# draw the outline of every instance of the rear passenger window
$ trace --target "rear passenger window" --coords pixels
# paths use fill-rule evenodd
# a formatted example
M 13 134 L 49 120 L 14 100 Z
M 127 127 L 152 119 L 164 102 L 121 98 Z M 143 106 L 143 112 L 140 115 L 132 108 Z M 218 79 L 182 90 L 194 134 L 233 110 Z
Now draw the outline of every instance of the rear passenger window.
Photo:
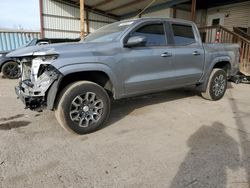
M 195 42 L 195 37 L 193 31 L 192 26 L 182 25 L 176 24 L 172 24 L 173 33 L 174 37 L 174 43 L 177 45 L 185 45 L 190 44 Z
M 167 42 L 166 41 L 165 33 L 163 24 L 149 24 L 151 25 L 147 25 L 143 26 L 137 30 L 131 35 L 134 36 L 145 36 L 147 38 L 147 42 L 146 45 L 149 46 L 159 46 L 166 45 Z

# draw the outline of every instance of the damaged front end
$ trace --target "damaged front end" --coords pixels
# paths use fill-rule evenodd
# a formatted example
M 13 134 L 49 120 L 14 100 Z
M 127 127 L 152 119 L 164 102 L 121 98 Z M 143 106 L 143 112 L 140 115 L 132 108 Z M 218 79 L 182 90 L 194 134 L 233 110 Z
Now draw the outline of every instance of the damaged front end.
M 22 100 L 25 105 L 25 107 L 35 111 L 41 111 L 46 108 L 47 104 L 46 97 L 47 99 L 47 93 L 50 87 L 55 81 L 59 79 L 61 73 L 50 64 L 57 59 L 59 55 L 47 55 L 45 56 L 37 56 L 25 57 L 20 60 L 21 76 L 19 84 L 15 89 L 17 96 Z

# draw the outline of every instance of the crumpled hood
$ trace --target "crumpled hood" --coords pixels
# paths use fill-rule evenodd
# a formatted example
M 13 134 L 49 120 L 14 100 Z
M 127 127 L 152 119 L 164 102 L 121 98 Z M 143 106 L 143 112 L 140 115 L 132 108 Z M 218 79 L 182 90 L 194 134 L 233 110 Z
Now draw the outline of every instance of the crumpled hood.
M 23 57 L 34 56 L 45 55 L 62 54 L 75 52 L 82 51 L 80 52 L 92 50 L 96 48 L 97 46 L 97 44 L 91 43 L 75 42 L 71 42 L 73 43 L 64 43 L 47 45 L 35 46 L 26 47 L 21 49 L 16 50 L 8 54 L 7 53 L 7 57 L 18 58 Z

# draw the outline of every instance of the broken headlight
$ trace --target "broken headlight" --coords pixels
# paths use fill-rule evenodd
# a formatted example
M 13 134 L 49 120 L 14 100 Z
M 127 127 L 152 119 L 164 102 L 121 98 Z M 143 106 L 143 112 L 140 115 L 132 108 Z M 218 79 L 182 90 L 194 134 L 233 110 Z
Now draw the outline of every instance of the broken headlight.
M 31 96 L 45 96 L 45 94 L 47 90 L 54 81 L 59 77 L 60 73 L 56 68 L 51 65 L 58 56 L 52 55 L 48 56 L 42 56 L 36 57 L 32 59 L 26 59 L 26 61 L 22 60 L 22 81 L 20 87 L 26 95 Z
M 46 69 L 50 68 L 50 66 L 49 66 L 52 62 L 58 58 L 58 55 L 49 55 L 47 56 L 39 56 L 35 58 L 32 60 L 31 71 L 31 81 L 33 82 L 37 81 L 38 77 L 42 75 Z

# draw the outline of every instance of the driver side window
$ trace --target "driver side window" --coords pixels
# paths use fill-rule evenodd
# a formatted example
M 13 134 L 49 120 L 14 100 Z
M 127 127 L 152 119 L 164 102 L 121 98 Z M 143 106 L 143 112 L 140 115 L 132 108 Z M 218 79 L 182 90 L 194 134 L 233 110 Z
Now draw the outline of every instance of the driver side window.
M 163 46 L 167 44 L 164 27 L 164 25 L 160 23 L 158 24 L 151 24 L 145 25 L 141 27 L 135 31 L 133 32 L 132 36 L 142 36 L 146 37 L 147 41 L 146 46 Z

